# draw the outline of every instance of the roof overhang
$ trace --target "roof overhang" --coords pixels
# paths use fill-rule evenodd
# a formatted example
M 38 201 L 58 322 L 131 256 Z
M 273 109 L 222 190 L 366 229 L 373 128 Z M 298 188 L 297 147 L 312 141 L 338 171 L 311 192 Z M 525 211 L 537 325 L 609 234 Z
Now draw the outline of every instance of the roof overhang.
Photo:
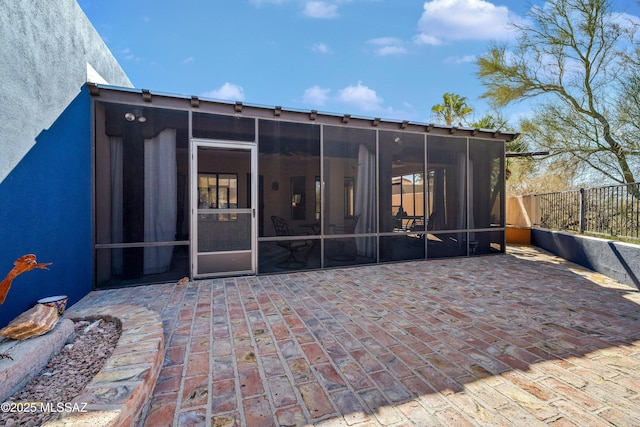
M 508 142 L 515 140 L 520 134 L 513 132 L 474 128 L 448 126 L 431 123 L 424 123 L 386 119 L 378 117 L 363 117 L 346 114 L 338 114 L 308 110 L 287 109 L 281 106 L 275 106 L 271 107 L 203 98 L 196 96 L 177 95 L 151 91 L 147 89 L 126 88 L 93 83 L 86 83 L 91 95 L 110 102 L 123 102 L 131 104 L 147 105 L 151 103 L 156 103 L 158 107 L 186 110 L 194 110 L 213 113 L 238 115 L 261 118 L 276 118 L 289 121 L 302 122 L 307 121 L 318 124 L 340 125 L 352 127 L 373 128 L 384 130 L 400 130 L 409 132 L 451 136 L 470 137 L 502 140 Z

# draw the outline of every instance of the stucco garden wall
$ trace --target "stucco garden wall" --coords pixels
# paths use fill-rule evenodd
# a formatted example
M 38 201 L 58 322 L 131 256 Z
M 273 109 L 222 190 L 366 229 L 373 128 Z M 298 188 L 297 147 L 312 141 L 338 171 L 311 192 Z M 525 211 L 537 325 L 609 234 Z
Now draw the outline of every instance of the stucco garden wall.
M 534 195 L 519 197 L 509 197 L 507 201 L 507 223 L 515 227 L 530 228 L 530 243 L 558 256 L 629 285 L 636 286 L 640 290 L 640 245 L 564 232 L 545 229 L 539 227 L 539 223 L 537 201 Z
M 87 80 L 121 86 L 130 87 L 131 83 L 75 0 L 12 0 L 0 2 L 0 79 L 1 83 L 0 122 L 0 276 L 7 274 L 17 258 L 27 253 L 35 253 L 40 262 L 54 262 L 49 271 L 39 270 L 26 273 L 15 279 L 6 301 L 0 308 L 0 327 L 31 306 L 40 298 L 61 293 L 68 294 L 70 305 L 92 289 L 91 208 L 91 118 L 90 97 L 84 85 Z
M 608 276 L 628 285 L 636 286 L 640 291 L 640 245 L 605 239 L 585 236 L 539 228 L 532 228 L 532 244 L 570 261 Z
M 77 95 L 90 74 L 92 81 L 127 87 L 133 86 L 128 78 L 75 0 L 13 0 L 0 2 L 0 74 L 2 101 L 0 105 L 0 181 L 1 183 L 34 144 L 37 136 L 51 125 Z

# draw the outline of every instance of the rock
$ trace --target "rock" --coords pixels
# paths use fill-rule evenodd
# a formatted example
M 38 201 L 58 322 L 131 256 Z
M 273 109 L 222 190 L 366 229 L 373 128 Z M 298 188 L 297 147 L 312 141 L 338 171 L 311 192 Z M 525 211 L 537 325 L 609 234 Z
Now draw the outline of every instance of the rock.
M 0 332 L 2 336 L 18 340 L 24 340 L 36 336 L 42 335 L 53 329 L 59 320 L 58 312 L 56 308 L 40 304 L 36 304 L 34 307 L 24 312 L 13 320 L 4 328 Z
M 83 332 L 86 334 L 87 333 L 93 329 L 99 326 L 101 322 L 101 319 L 98 319 L 86 327 Z

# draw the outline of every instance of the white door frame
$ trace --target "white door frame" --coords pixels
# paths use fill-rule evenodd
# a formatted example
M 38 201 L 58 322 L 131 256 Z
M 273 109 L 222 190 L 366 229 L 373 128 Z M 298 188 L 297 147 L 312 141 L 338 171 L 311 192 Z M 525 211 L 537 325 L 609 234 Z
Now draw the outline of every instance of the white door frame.
M 191 215 L 190 222 L 191 247 L 190 252 L 191 278 L 198 279 L 209 277 L 243 275 L 249 275 L 256 274 L 257 268 L 257 225 L 256 214 L 258 181 L 257 172 L 257 144 L 253 142 L 245 142 L 201 139 L 192 138 L 189 145 L 190 157 L 190 175 L 191 179 L 190 194 L 190 211 Z M 251 204 L 248 208 L 216 209 L 215 212 L 225 213 L 250 214 L 251 222 L 251 247 L 250 251 L 251 267 L 247 269 L 239 269 L 210 273 L 198 273 L 198 257 L 203 254 L 198 252 L 198 217 L 199 213 L 198 204 L 199 199 L 198 190 L 198 148 L 210 148 L 227 149 L 237 151 L 248 151 L 251 157 L 250 185 L 251 193 Z M 227 251 L 219 254 L 241 254 L 246 255 L 247 251 Z M 205 209 L 206 213 L 212 213 L 212 209 Z M 202 209 L 200 213 L 204 213 Z

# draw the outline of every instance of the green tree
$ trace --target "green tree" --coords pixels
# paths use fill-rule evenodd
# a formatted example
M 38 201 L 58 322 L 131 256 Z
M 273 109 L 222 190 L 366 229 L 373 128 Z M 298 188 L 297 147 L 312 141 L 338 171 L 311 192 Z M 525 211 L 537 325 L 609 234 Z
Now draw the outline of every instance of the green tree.
M 499 112 L 494 114 L 487 114 L 479 119 L 469 122 L 468 126 L 474 128 L 495 130 L 504 131 L 513 131 L 508 122 Z M 530 169 L 533 165 L 530 157 L 523 157 L 515 161 L 513 158 L 506 158 L 505 172 L 507 181 L 512 174 L 512 170 L 515 164 L 517 163 L 521 165 L 521 169 L 525 168 Z M 522 153 L 528 151 L 528 144 L 523 138 L 519 137 L 506 143 L 506 149 L 507 153 Z
M 443 103 L 434 105 L 431 109 L 433 113 L 435 113 L 439 120 L 443 121 L 447 126 L 461 126 L 466 117 L 473 112 L 473 108 L 468 105 L 465 97 L 452 93 L 445 93 L 443 96 Z
M 534 98 L 540 102 L 532 117 L 521 126 L 528 130 L 522 134 L 528 139 L 549 150 L 552 154 L 585 170 L 596 171 L 615 182 L 634 183 L 640 169 L 639 130 L 640 109 L 638 102 L 629 107 L 631 96 L 640 93 L 640 74 L 638 45 L 634 41 L 636 25 L 613 12 L 611 0 L 548 0 L 544 6 L 531 8 L 527 23 L 514 26 L 518 32 L 514 48 L 508 49 L 506 44 L 492 46 L 489 51 L 478 58 L 478 77 L 487 89 L 483 97 L 490 99 L 498 107 L 514 102 Z
M 505 120 L 500 116 L 495 116 L 492 114 L 488 114 L 478 119 L 470 122 L 468 127 L 476 128 L 494 130 L 506 130 L 507 124 Z

